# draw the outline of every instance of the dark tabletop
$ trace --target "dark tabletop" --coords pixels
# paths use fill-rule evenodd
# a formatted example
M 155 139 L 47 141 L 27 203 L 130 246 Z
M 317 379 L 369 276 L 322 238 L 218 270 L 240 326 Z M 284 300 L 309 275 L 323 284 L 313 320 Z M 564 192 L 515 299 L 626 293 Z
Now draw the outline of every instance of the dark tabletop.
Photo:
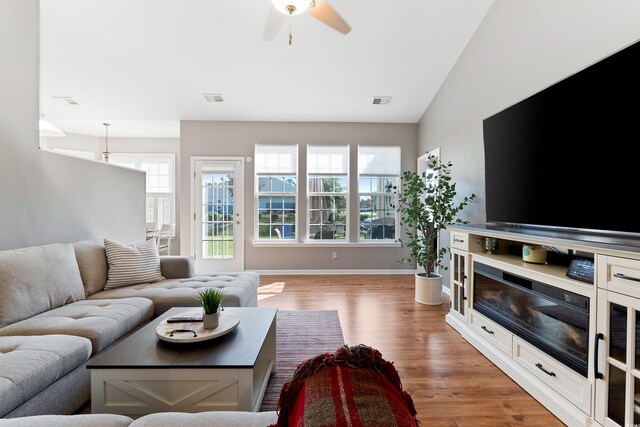
M 189 307 L 177 307 L 169 310 L 125 339 L 97 355 L 87 364 L 87 368 L 110 368 L 114 369 L 131 368 L 251 368 L 255 365 L 259 353 L 272 323 L 275 323 L 277 308 L 238 308 L 230 307 L 225 309 L 240 315 L 240 322 L 234 330 L 222 336 L 205 341 L 194 343 L 171 343 L 160 340 L 156 334 L 156 326 L 165 319 L 183 312 L 189 311 Z

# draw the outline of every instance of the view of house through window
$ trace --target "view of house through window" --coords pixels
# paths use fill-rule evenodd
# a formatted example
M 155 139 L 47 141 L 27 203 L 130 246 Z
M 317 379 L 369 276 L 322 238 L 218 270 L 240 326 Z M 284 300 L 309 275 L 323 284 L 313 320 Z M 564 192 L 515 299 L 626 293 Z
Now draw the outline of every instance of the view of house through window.
M 348 188 L 349 146 L 308 146 L 307 150 L 308 200 L 308 238 L 318 240 L 348 240 L 348 207 L 349 193 Z
M 358 146 L 358 184 L 359 206 L 359 240 L 395 240 L 398 224 L 395 206 L 397 201 L 395 190 L 398 185 L 401 171 L 401 154 L 400 147 Z
M 396 210 L 397 197 L 396 192 L 400 182 L 401 166 L 401 148 L 397 146 L 358 146 L 357 173 L 358 211 L 350 213 L 350 147 L 346 145 L 308 145 L 306 159 L 306 180 L 302 187 L 302 194 L 306 193 L 306 212 L 298 212 L 298 145 L 277 145 L 255 144 L 255 241 L 303 241 L 307 242 L 334 241 L 350 242 L 357 238 L 349 236 L 349 221 L 358 221 L 357 241 L 376 241 L 395 242 L 399 225 Z M 296 233 L 298 222 L 307 226 L 303 236 Z
M 175 224 L 175 154 L 131 153 L 111 153 L 109 160 L 110 163 L 142 170 L 146 172 L 146 223 L 155 223 L 158 229 L 164 224 Z
M 297 165 L 298 149 L 297 145 L 267 145 L 257 144 L 255 150 L 256 208 L 257 240 L 296 240 L 297 209 Z

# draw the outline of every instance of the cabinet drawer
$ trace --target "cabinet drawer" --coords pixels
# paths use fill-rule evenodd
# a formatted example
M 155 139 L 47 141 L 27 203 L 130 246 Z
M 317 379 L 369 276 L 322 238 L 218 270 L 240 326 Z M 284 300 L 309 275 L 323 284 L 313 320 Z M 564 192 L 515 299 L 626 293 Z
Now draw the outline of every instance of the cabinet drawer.
M 474 311 L 470 311 L 470 326 L 481 336 L 508 355 L 512 356 L 512 345 L 513 335 L 508 331 L 499 325 Z
M 588 380 L 554 359 L 518 337 L 514 337 L 514 341 L 513 358 L 535 376 L 557 392 L 588 415 L 591 415 L 591 386 Z
M 609 256 L 598 256 L 598 287 L 635 297 L 640 299 L 640 260 L 631 259 Z
M 467 233 L 455 232 L 451 232 L 450 237 L 450 247 L 455 248 L 462 250 L 467 251 L 469 250 L 469 236 Z

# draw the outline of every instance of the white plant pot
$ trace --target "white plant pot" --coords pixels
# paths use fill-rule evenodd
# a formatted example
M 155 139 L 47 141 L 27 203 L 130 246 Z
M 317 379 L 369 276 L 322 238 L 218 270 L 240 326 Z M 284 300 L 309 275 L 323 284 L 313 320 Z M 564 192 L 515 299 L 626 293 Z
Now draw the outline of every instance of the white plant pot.
M 219 326 L 219 321 L 220 311 L 218 310 L 219 311 L 213 314 L 208 314 L 204 313 L 203 316 L 203 328 L 209 330 L 215 329 Z
M 443 303 L 442 292 L 442 276 L 434 273 L 430 278 L 425 275 L 415 274 L 415 301 L 422 304 L 429 305 L 440 305 Z

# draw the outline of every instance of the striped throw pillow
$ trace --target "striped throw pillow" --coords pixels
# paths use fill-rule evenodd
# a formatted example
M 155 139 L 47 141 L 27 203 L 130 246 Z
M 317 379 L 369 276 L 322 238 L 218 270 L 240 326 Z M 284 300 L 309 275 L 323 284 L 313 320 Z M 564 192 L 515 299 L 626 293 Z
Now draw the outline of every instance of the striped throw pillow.
M 104 244 L 108 265 L 108 277 L 104 290 L 142 283 L 151 283 L 164 279 L 161 273 L 160 260 L 155 237 L 143 243 L 128 245 L 104 238 Z

